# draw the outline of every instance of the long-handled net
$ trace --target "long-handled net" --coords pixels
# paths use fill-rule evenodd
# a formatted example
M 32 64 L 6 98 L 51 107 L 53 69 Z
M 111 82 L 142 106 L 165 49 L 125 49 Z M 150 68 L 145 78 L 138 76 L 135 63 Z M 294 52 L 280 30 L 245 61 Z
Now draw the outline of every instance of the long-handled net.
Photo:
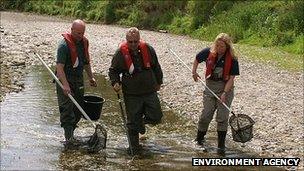
M 86 113 L 82 108 L 77 102 L 71 94 L 68 94 L 68 96 L 78 109 L 83 115 L 86 119 L 90 121 L 90 123 L 94 126 L 95 130 L 94 134 L 91 136 L 88 142 L 88 151 L 91 152 L 97 152 L 101 150 L 102 149 L 106 148 L 107 133 L 105 125 L 101 124 L 95 124 Z M 47 65 L 43 60 L 37 52 L 34 53 L 46 68 L 49 72 L 60 87 L 63 88 L 63 86 L 62 84 L 56 76 Z

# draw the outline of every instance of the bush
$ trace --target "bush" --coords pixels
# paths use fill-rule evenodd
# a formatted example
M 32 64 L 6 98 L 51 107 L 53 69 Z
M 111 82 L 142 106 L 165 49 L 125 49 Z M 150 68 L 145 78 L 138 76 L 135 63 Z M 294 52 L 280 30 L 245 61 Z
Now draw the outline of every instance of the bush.
M 303 50 L 290 50 L 293 48 L 298 48 L 302 41 L 303 37 L 304 23 L 303 19 L 304 13 L 304 1 L 241 1 L 237 0 L 205 1 L 175 1 L 171 0 L 161 1 L 131 0 L 120 1 L 112 0 L 99 1 L 79 0 L 70 1 L 60 0 L 7 0 L 1 2 L 1 9 L 16 9 L 22 11 L 30 11 L 55 15 L 61 15 L 74 16 L 80 18 L 86 18 L 87 20 L 100 21 L 107 24 L 119 24 L 138 27 L 151 30 L 158 29 L 165 29 L 172 33 L 183 34 L 188 34 L 195 38 L 203 40 L 212 41 L 218 33 L 225 32 L 229 34 L 233 37 L 235 43 L 239 42 L 261 46 L 278 46 L 293 52 L 299 53 L 303 53 Z
M 115 10 L 114 6 L 115 8 L 114 2 L 110 1 L 109 1 L 107 5 L 106 3 L 105 14 L 105 22 L 106 24 L 110 24 L 114 22 L 116 19 L 115 14 Z

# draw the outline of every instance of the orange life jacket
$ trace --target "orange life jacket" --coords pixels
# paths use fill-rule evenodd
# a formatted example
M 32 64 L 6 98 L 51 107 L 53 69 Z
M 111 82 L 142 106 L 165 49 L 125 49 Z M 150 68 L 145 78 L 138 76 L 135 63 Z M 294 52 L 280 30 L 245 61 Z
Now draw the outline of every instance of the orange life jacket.
M 120 49 L 121 50 L 123 57 L 124 55 L 125 63 L 130 74 L 132 74 L 134 70 L 134 67 L 132 59 L 129 51 L 128 46 L 126 41 L 125 40 L 122 44 L 121 42 Z M 148 51 L 148 47 L 146 43 L 142 40 L 140 40 L 139 44 L 139 48 L 142 56 L 143 58 L 144 67 L 146 68 L 150 68 L 151 66 L 151 60 L 150 53 Z
M 72 33 L 67 32 L 65 33 L 62 34 L 62 35 L 64 38 L 69 48 L 70 52 L 71 59 L 73 67 L 74 68 L 76 68 L 77 67 L 79 63 L 78 58 L 76 46 L 73 38 L 71 34 Z M 85 58 L 86 58 L 88 62 L 90 62 L 90 58 L 88 50 L 88 39 L 85 37 L 83 37 L 82 42 L 84 46 L 84 48 Z
M 224 77 L 222 77 L 224 81 L 227 81 L 229 78 L 232 62 L 232 56 L 229 49 L 229 51 L 227 52 L 226 52 L 224 61 L 223 76 Z M 215 54 L 211 52 L 210 51 L 206 62 L 206 70 L 205 77 L 206 79 L 210 77 L 213 71 L 214 67 L 216 63 L 216 60 L 217 54 Z

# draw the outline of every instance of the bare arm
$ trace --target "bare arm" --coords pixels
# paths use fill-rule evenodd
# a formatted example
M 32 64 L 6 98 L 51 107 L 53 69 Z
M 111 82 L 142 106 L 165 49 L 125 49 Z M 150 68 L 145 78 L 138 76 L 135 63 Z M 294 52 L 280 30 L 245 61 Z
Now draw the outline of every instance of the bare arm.
M 233 75 L 234 76 L 230 76 L 229 80 L 227 81 L 225 85 L 224 92 L 229 92 L 233 86 L 234 84 L 234 80 L 235 76 Z
M 197 83 L 198 79 L 199 77 L 200 79 L 200 77 L 197 72 L 197 68 L 199 63 L 198 62 L 195 58 L 194 60 L 192 70 L 192 76 L 195 82 L 196 81 Z
M 59 63 L 57 63 L 56 68 L 57 76 L 59 80 L 60 80 L 63 85 L 63 91 L 65 95 L 70 94 L 71 92 L 71 90 L 68 82 L 66 78 L 66 76 L 64 70 L 64 66 L 66 65 Z

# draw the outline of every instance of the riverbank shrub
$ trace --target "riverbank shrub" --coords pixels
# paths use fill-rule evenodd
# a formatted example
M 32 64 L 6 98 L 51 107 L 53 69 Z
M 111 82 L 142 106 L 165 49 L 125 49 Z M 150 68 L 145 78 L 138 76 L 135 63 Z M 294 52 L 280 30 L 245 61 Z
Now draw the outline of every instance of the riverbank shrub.
M 303 54 L 304 6 L 304 1 L 239 1 L 235 0 L 211 1 L 175 1 L 171 0 L 161 1 L 131 0 L 122 1 L 108 0 L 102 1 L 76 0 L 72 1 L 58 0 L 50 0 L 46 1 L 40 0 L 6 0 L 1 2 L 2 10 L 14 10 L 32 12 L 43 14 L 68 16 L 106 24 L 117 24 L 127 26 L 135 26 L 143 29 L 154 30 L 166 30 L 172 33 L 186 35 L 206 41 L 212 41 L 217 34 L 221 32 L 225 32 L 231 35 L 236 43 L 246 44 L 264 47 L 277 47 L 290 53 L 299 54 Z

